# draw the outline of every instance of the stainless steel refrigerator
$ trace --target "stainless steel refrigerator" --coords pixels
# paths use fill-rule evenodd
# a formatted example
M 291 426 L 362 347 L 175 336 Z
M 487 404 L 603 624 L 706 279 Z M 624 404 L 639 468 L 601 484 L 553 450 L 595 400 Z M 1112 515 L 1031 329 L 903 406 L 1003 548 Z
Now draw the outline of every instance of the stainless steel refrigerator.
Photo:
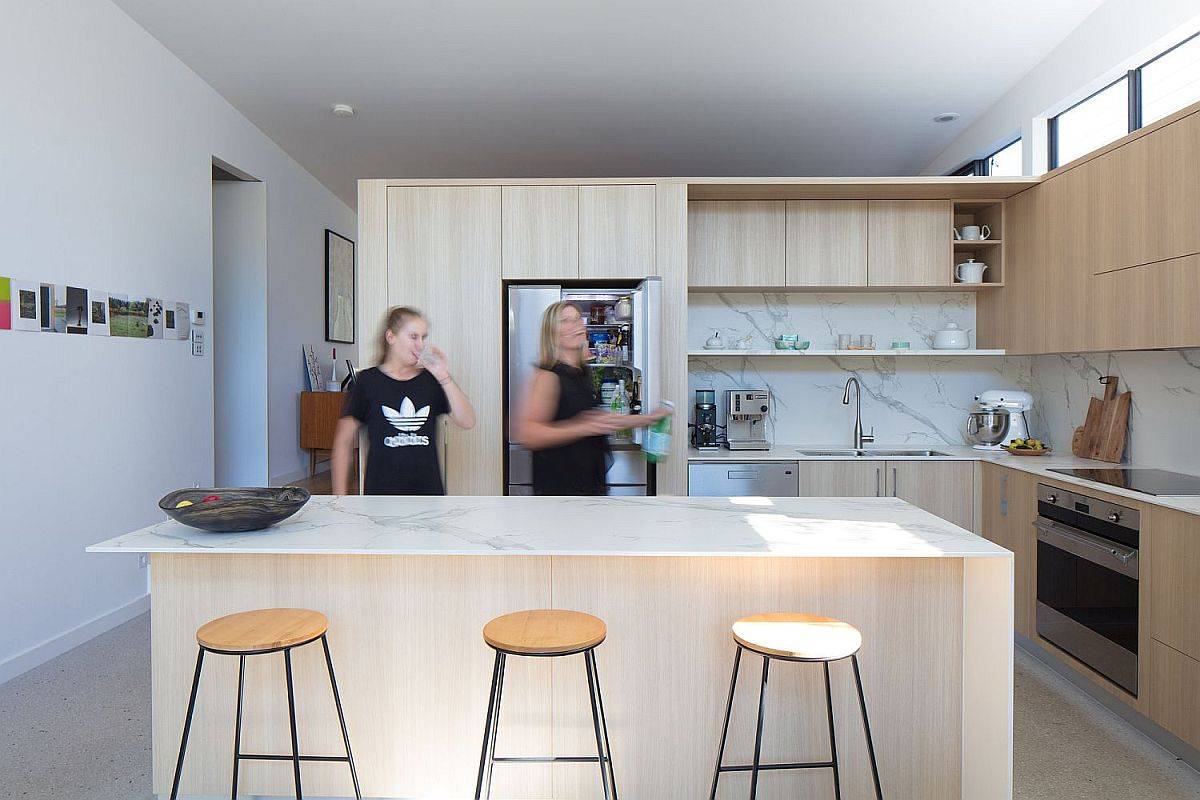
M 509 284 L 507 298 L 505 438 L 506 456 L 506 493 L 510 495 L 532 495 L 532 453 L 513 442 L 514 417 L 536 368 L 539 352 L 539 333 L 544 310 L 561 299 L 574 304 L 588 321 L 589 340 L 604 341 L 606 337 L 625 344 L 593 347 L 601 354 L 586 365 L 600 385 L 624 379 L 628 390 L 638 398 L 641 412 L 653 411 L 662 401 L 661 278 L 651 277 L 637 282 L 595 284 L 575 283 L 549 284 Z M 645 495 L 653 492 L 653 467 L 646 462 L 641 450 L 645 429 L 634 429 L 631 440 L 610 441 L 614 458 L 606 477 L 610 495 Z M 631 308 L 626 316 L 614 313 L 599 318 L 595 309 L 617 309 L 622 299 L 627 297 Z

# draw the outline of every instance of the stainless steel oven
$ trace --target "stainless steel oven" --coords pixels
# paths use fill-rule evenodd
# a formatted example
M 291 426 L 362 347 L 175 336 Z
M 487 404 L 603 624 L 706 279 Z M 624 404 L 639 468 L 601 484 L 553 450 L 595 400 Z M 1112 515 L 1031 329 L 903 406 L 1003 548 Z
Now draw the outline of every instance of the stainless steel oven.
M 1037 633 L 1136 696 L 1138 691 L 1138 599 L 1140 524 L 1139 511 L 1048 485 L 1038 484 L 1037 551 L 1037 592 L 1036 623 Z

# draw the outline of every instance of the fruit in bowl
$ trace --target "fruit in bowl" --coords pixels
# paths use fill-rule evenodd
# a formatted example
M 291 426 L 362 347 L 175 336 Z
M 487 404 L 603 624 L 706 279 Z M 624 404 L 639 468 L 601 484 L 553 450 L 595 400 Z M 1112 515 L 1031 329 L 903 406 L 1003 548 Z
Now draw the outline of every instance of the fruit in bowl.
M 1038 439 L 1034 438 L 1014 438 L 1004 445 L 1004 449 L 1013 454 L 1020 455 L 1043 455 L 1050 452 L 1050 448 L 1046 447 L 1045 443 Z

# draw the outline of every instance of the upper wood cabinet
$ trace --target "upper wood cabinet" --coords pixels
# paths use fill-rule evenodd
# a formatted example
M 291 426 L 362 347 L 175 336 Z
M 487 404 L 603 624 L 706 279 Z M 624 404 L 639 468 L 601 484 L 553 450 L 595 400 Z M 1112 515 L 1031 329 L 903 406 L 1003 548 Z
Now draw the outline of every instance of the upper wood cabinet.
M 579 277 L 579 186 L 504 186 L 502 190 L 503 259 L 502 270 L 504 279 L 571 279 Z
M 747 286 L 782 286 L 785 280 L 785 201 L 690 201 L 688 207 L 688 285 L 704 287 Z
M 655 275 L 655 234 L 656 228 L 655 185 L 593 185 L 579 187 L 579 278 L 637 278 Z
M 449 427 L 442 442 L 447 493 L 461 495 L 497 495 L 502 493 L 503 456 L 502 411 L 500 402 L 478 402 L 495 395 L 502 383 L 500 336 L 483 334 L 492 325 L 498 332 L 501 324 L 501 187 L 450 186 L 446 187 L 393 187 L 388 190 L 387 288 L 389 305 L 414 305 L 426 313 L 433 337 L 451 358 L 456 381 L 470 397 L 476 398 L 477 426 L 469 432 Z M 461 324 L 465 308 L 473 319 L 480 324 Z
M 1044 341 L 1042 320 L 1046 307 L 1045 285 L 1046 269 L 1042 192 L 1038 186 L 1021 193 L 1006 201 L 1005 214 L 1006 219 L 1004 276 L 1005 288 L 977 293 L 977 339 L 979 348 L 1005 348 L 1011 354 L 1026 354 L 1042 352 Z
M 870 200 L 868 217 L 868 286 L 946 286 L 950 284 L 952 253 L 952 206 L 950 200 Z
M 786 286 L 840 286 L 861 287 L 867 285 L 868 271 L 867 265 L 868 203 L 862 200 L 803 200 L 786 202 Z

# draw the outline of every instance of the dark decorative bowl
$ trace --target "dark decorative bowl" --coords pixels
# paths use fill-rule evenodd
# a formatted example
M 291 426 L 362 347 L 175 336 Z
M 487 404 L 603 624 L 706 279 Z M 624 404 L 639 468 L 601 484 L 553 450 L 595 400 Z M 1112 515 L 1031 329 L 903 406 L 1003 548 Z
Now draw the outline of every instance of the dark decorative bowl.
M 311 497 L 308 491 L 298 487 L 280 487 L 276 488 L 197 488 L 176 490 L 163 497 L 157 505 L 172 519 L 196 529 L 220 533 L 246 532 L 268 528 L 290 517 L 302 508 Z M 219 496 L 219 500 L 204 502 L 205 497 Z M 190 501 L 192 505 L 176 507 L 181 501 Z

